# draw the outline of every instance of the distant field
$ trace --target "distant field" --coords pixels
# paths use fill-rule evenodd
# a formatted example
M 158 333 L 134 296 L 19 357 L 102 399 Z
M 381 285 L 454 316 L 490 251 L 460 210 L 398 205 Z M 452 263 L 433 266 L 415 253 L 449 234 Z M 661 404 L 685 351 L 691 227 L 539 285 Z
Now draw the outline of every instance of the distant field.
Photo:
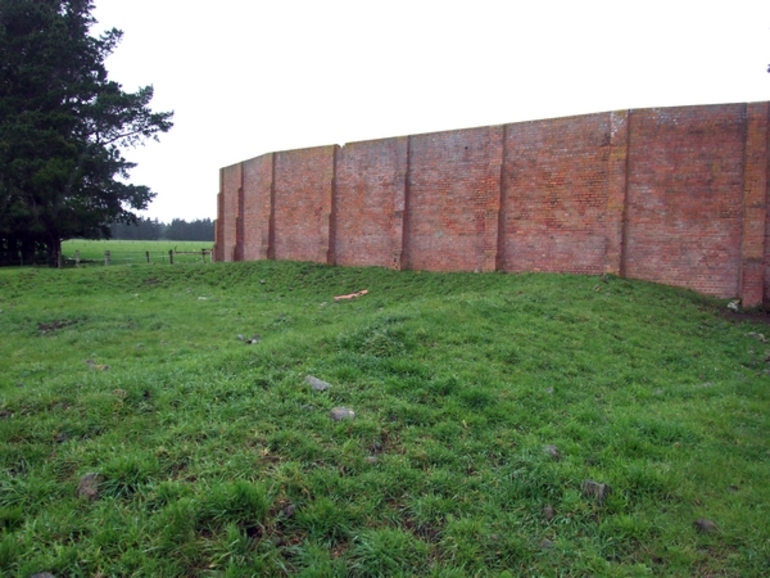
M 43 571 L 61 577 L 130 576 L 189 577 L 442 577 L 770 577 L 770 333 L 766 325 L 729 315 L 723 302 L 680 290 L 627 279 L 564 275 L 437 273 L 334 267 L 308 263 L 260 261 L 243 263 L 0 269 L 0 576 L 27 578 Z M 183 247 L 182 243 L 119 243 L 135 252 Z M 119 254 L 116 243 L 81 242 L 81 251 L 108 247 Z M 347 301 L 333 298 L 365 289 L 369 294 Z M 325 390 L 306 375 L 331 384 Z
M 105 251 L 110 251 L 110 264 L 138 264 L 147 263 L 147 255 L 149 251 L 149 263 L 169 263 L 169 250 L 196 253 L 189 255 L 174 255 L 174 263 L 203 263 L 201 252 L 202 248 L 208 250 L 213 247 L 213 242 L 193 241 L 139 241 L 117 240 L 89 240 L 77 239 L 67 241 L 62 244 L 62 252 L 65 258 L 74 259 L 77 250 L 79 251 L 81 260 L 92 260 L 104 264 Z M 211 261 L 207 254 L 206 262 Z

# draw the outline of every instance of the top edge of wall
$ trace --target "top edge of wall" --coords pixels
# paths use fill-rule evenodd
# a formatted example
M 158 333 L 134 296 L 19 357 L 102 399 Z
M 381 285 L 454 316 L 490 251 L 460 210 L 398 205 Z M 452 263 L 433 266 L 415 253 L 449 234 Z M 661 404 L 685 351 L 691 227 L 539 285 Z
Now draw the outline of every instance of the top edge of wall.
M 329 148 L 344 148 L 348 146 L 357 145 L 381 141 L 395 140 L 463 132 L 489 128 L 493 128 L 561 120 L 575 119 L 617 113 L 626 113 L 631 114 L 635 112 L 650 111 L 666 111 L 673 112 L 679 110 L 702 108 L 712 108 L 730 106 L 745 106 L 759 104 L 765 104 L 770 105 L 770 101 L 758 100 L 760 101 L 716 103 L 667 106 L 608 110 L 597 112 L 576 114 L 563 116 L 539 118 L 505 123 L 467 127 L 401 135 L 367 139 L 339 144 L 329 144 L 306 147 L 300 147 L 267 152 L 223 167 L 225 169 L 247 162 L 274 154 L 289 153 L 297 151 L 305 151 Z

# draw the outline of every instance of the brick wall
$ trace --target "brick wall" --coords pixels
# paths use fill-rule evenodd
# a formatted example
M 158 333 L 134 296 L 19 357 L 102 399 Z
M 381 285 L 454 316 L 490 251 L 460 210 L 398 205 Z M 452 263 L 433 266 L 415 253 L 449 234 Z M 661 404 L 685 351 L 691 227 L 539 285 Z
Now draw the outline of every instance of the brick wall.
M 739 296 L 747 307 L 770 301 L 770 221 L 767 217 L 768 175 L 770 168 L 770 103 L 752 103 L 622 111 L 444 132 L 267 154 L 221 170 L 216 233 L 216 259 L 292 259 L 338 264 L 435 270 L 546 271 L 598 274 L 606 272 L 688 288 L 724 298 Z
M 313 261 L 325 263 L 329 261 L 330 222 L 332 199 L 332 183 L 334 176 L 334 165 L 335 145 L 274 153 L 274 196 L 273 200 L 274 228 L 274 251 L 273 258 L 278 259 Z
M 495 268 L 502 154 L 502 127 L 486 127 L 475 129 L 410 136 L 407 202 L 409 216 L 407 226 L 407 253 L 404 265 L 408 268 L 444 271 L 491 271 Z
M 737 295 L 740 263 L 745 122 L 745 105 L 634 110 L 630 119 L 630 143 L 628 155 L 626 276 L 695 289 L 708 294 L 727 296 Z
M 607 248 L 607 234 L 605 225 L 608 197 L 607 171 L 611 140 L 609 114 L 604 114 L 515 124 L 506 126 L 505 170 L 503 180 L 503 242 L 500 263 L 503 270 L 514 272 L 535 271 L 586 273 L 604 273 Z
M 358 266 L 380 265 L 401 268 L 402 252 L 405 184 L 407 164 L 407 138 L 395 138 L 349 144 L 337 150 L 334 193 L 334 262 L 339 265 Z

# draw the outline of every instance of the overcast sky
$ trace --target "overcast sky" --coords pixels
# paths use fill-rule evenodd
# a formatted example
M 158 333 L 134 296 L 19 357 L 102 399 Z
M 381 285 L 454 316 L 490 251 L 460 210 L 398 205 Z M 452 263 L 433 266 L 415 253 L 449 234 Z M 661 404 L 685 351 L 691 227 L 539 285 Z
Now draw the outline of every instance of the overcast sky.
M 146 215 L 161 220 L 215 218 L 219 168 L 273 151 L 453 129 L 632 108 L 770 100 L 770 0 L 519 1 L 338 0 L 219 0 L 215 2 L 165 0 L 95 0 L 96 32 L 114 27 L 124 30 L 124 39 L 106 63 L 111 77 L 130 91 L 150 83 L 155 87 L 154 110 L 175 110 L 175 127 L 159 141 L 128 152 L 127 157 L 140 165 L 132 171 L 132 182 L 150 186 L 158 195 Z

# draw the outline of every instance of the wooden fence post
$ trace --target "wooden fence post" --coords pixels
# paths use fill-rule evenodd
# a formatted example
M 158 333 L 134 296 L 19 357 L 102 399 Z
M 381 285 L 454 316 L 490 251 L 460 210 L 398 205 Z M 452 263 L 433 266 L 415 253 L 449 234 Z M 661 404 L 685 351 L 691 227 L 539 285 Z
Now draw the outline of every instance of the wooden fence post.
M 111 251 L 107 250 L 105 252 L 105 259 L 104 257 L 105 266 L 108 266 L 110 263 L 110 252 Z
M 170 249 L 169 252 L 169 261 L 172 266 L 174 263 L 173 252 L 174 254 L 173 249 Z
M 146 263 L 150 264 L 150 252 L 148 251 L 146 251 Z
M 203 263 L 205 264 L 206 262 L 206 257 L 205 259 L 206 251 L 205 249 L 201 249 L 201 254 Z
M 80 259 L 80 252 L 81 251 L 77 250 L 75 252 L 75 263 L 76 267 L 79 267 Z

